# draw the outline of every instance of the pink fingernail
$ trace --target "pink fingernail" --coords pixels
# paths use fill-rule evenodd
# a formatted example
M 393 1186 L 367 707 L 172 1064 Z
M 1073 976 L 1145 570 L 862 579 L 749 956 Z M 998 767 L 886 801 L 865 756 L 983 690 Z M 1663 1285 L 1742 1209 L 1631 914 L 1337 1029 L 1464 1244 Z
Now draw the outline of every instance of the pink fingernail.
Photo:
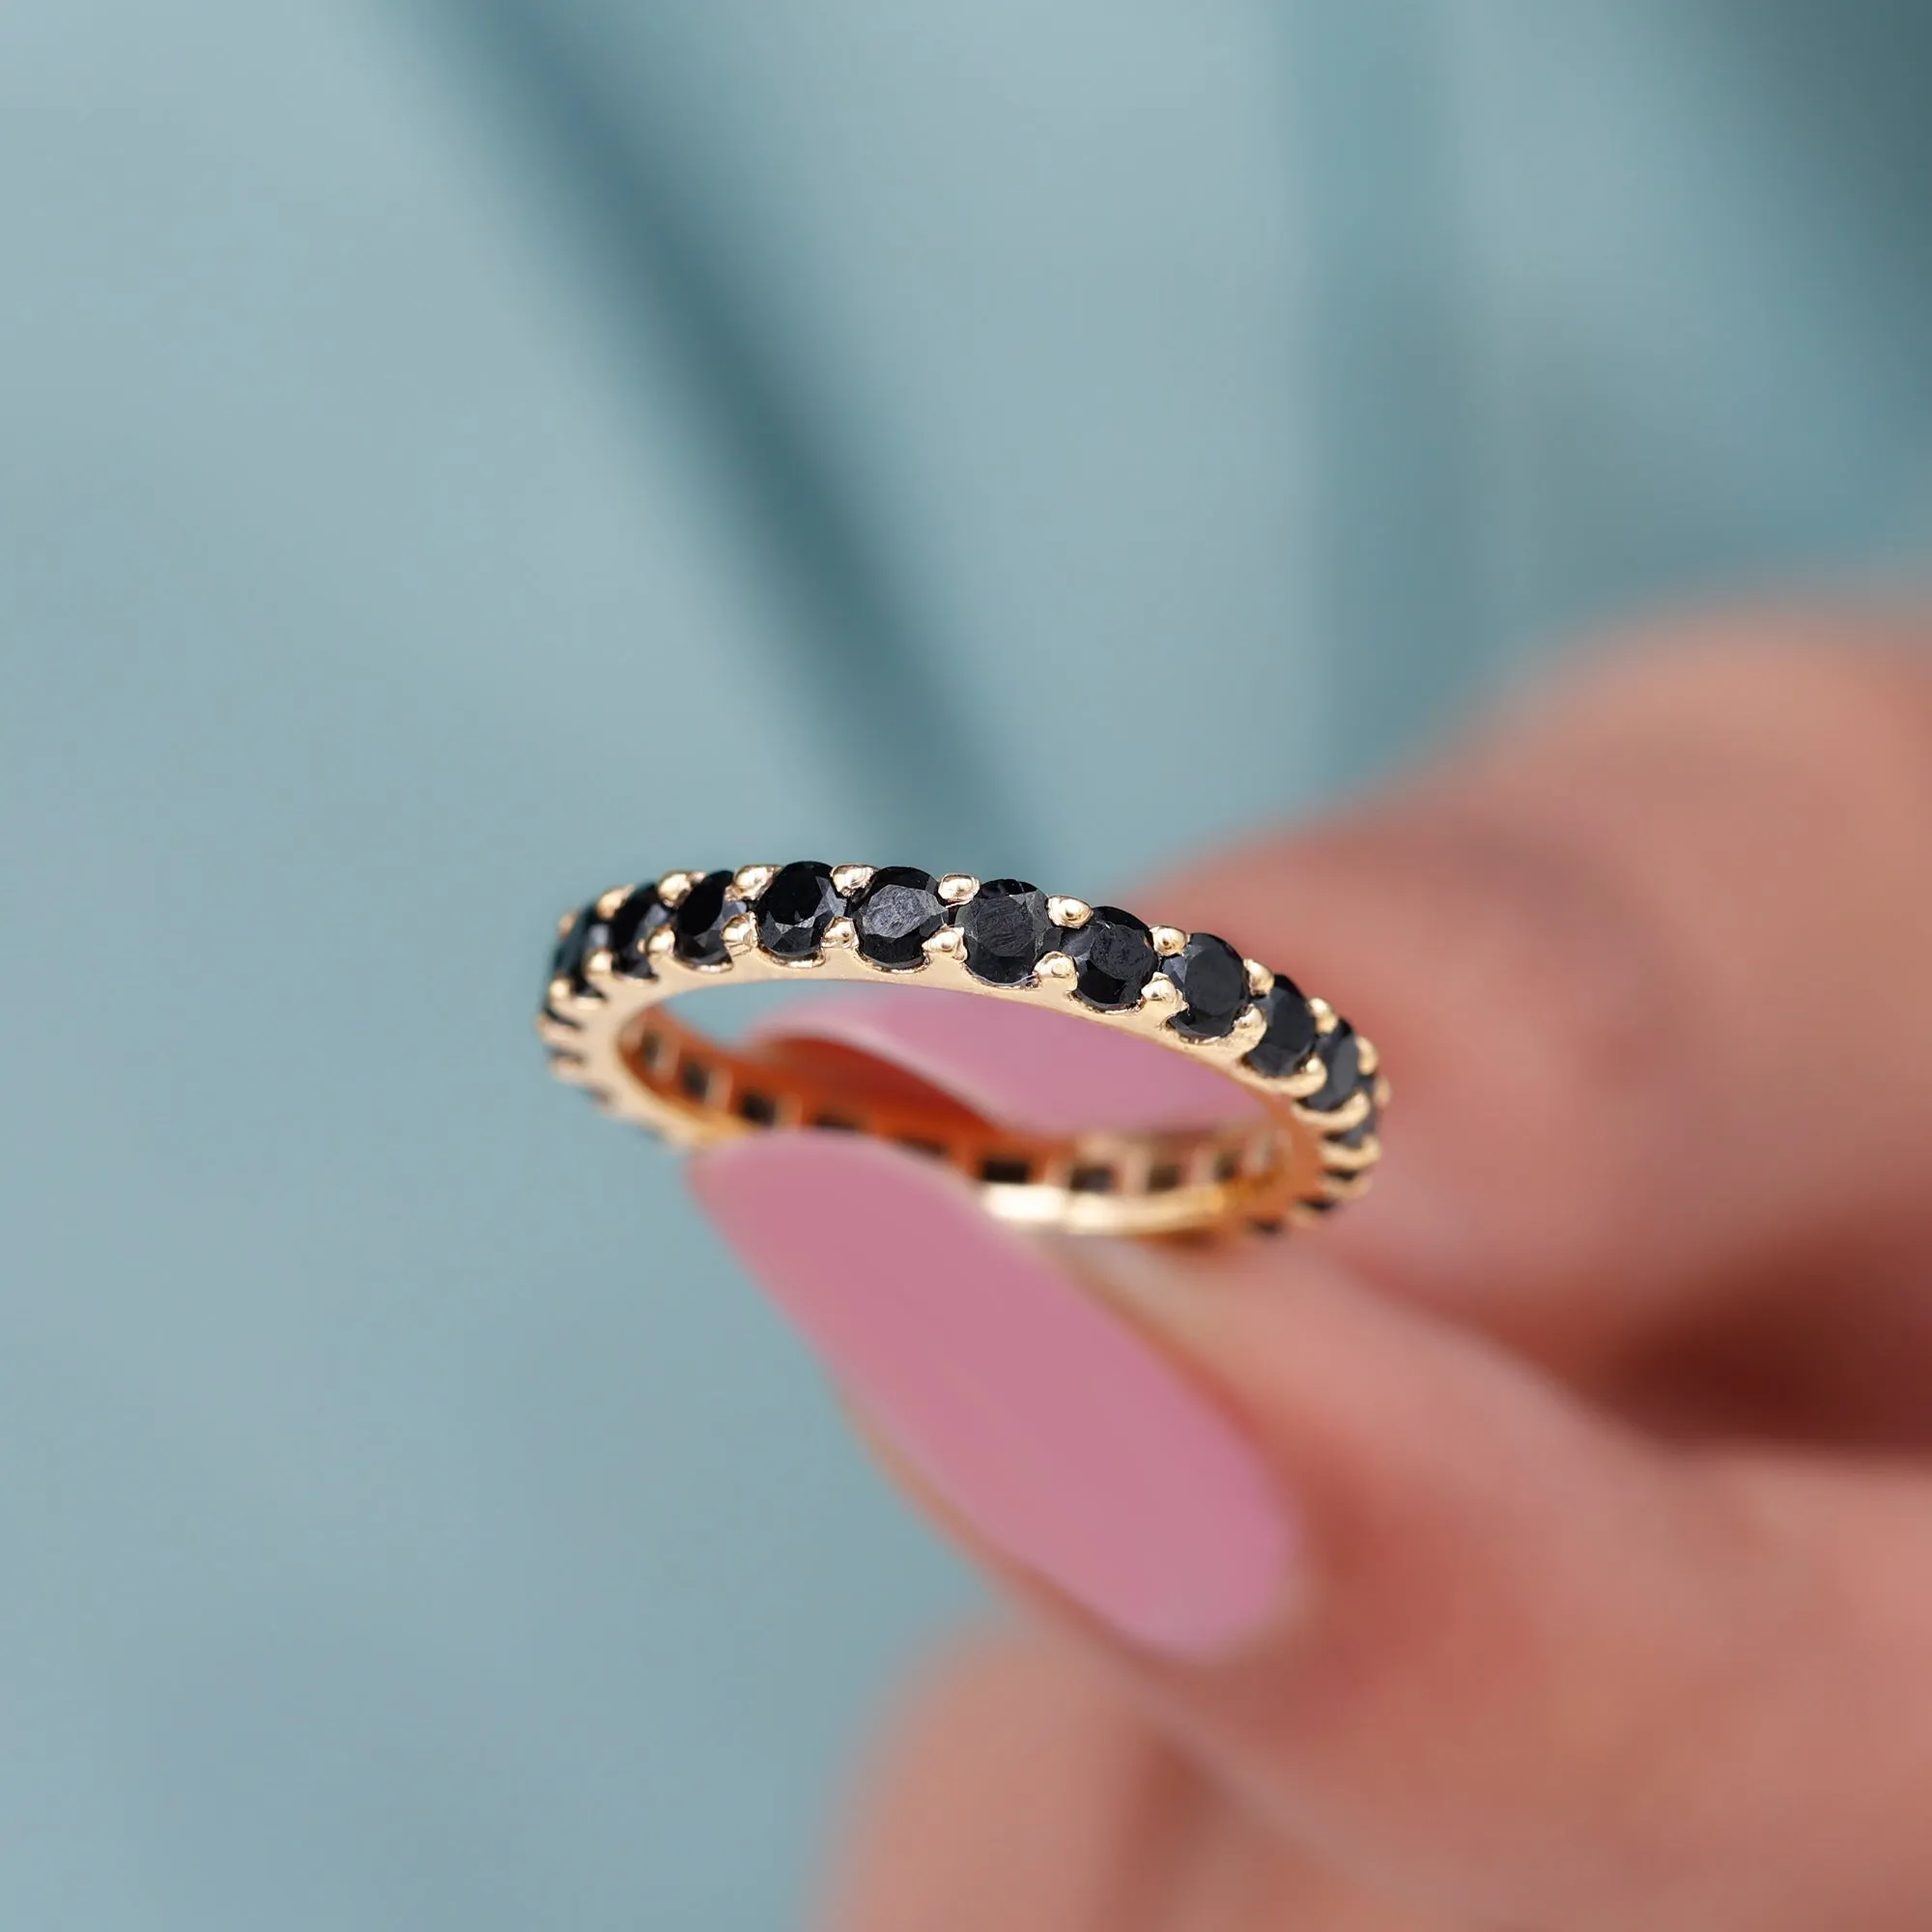
M 959 1098 L 977 1112 L 1014 1127 L 1051 1135 L 1105 1126 L 1119 1130 L 1215 1125 L 1256 1111 L 1250 1095 L 1218 1072 L 1148 1041 L 1122 1036 L 1063 1013 L 985 1001 L 954 992 L 897 988 L 841 999 L 790 1005 L 755 1028 L 752 1036 L 832 1039 L 900 1065 Z
M 1284 1509 L 1258 1457 L 1228 1420 L 1175 1369 L 1027 1240 L 988 1218 L 957 1178 L 912 1153 L 869 1143 L 804 1133 L 749 1138 L 699 1155 L 691 1168 L 695 1193 L 755 1276 L 824 1354 L 834 1373 L 918 1475 L 987 1542 L 1139 1644 L 1195 1655 L 1221 1649 L 1266 1619 L 1281 1598 L 1292 1544 Z

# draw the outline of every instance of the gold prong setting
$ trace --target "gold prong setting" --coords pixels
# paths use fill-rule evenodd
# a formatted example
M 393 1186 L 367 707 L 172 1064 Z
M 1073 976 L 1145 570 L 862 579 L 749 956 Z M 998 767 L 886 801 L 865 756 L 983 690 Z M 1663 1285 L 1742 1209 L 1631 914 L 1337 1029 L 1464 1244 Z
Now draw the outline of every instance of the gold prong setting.
M 1365 1190 L 1380 1152 L 1379 1122 L 1390 1093 L 1375 1048 L 1326 1003 L 1214 936 L 1146 923 L 1118 908 L 1039 891 L 1024 881 L 851 865 L 800 864 L 666 873 L 653 885 L 612 888 L 560 921 L 538 1030 L 559 1079 L 587 1088 L 605 1109 L 685 1146 L 775 1124 L 848 1126 L 836 1098 L 770 1093 L 731 1049 L 688 1047 L 659 1064 L 648 1010 L 665 1001 L 728 977 L 771 980 L 803 971 L 836 979 L 881 979 L 1028 1001 L 1093 1019 L 1201 1059 L 1258 1098 L 1270 1123 L 1239 1157 L 1166 1152 L 1144 1137 L 1080 1153 L 1011 1156 L 912 1130 L 892 1137 L 969 1168 L 992 1211 L 1017 1221 L 1073 1232 L 1161 1233 L 1240 1225 L 1299 1225 Z

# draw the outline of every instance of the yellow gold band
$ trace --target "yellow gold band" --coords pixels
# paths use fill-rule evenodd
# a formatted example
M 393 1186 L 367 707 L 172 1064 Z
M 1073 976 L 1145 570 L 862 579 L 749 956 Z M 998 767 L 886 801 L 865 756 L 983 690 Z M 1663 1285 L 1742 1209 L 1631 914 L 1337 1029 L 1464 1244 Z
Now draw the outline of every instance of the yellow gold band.
M 1373 1046 L 1327 1007 L 1214 936 L 1146 924 L 1122 910 L 1044 894 L 1023 881 L 803 862 L 707 873 L 670 872 L 650 885 L 615 888 L 562 920 L 538 1028 L 558 1078 L 589 1090 L 607 1111 L 687 1148 L 781 1126 L 858 1131 L 946 1159 L 977 1184 L 987 1209 L 1005 1220 L 1068 1233 L 1132 1236 L 1274 1228 L 1305 1220 L 1364 1192 L 1380 1151 L 1377 1127 L 1389 1096 Z M 1219 1127 L 1032 1134 L 982 1118 L 963 1102 L 842 1046 L 803 1039 L 726 1048 L 663 1010 L 667 1002 L 717 985 L 802 980 L 906 983 L 1005 999 L 1091 1020 L 1194 1058 L 1259 1102 Z

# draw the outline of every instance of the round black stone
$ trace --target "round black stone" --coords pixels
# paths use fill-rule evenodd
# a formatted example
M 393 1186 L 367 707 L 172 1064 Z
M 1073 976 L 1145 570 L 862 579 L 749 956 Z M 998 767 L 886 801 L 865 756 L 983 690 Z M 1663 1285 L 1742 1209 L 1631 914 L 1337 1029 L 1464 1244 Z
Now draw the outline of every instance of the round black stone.
M 1302 1103 L 1315 1112 L 1328 1112 L 1339 1108 L 1368 1082 L 1360 1066 L 1359 1037 L 1346 1021 L 1341 1021 L 1333 1031 L 1320 1037 L 1317 1050 L 1327 1075 L 1323 1087 Z
M 1317 1039 L 1315 1021 L 1304 995 L 1290 979 L 1277 974 L 1271 991 L 1260 1002 L 1265 1024 L 1262 1037 L 1246 1057 L 1246 1065 L 1265 1076 L 1276 1077 L 1290 1073 L 1306 1060 Z
M 756 905 L 758 940 L 766 952 L 781 959 L 808 959 L 818 952 L 827 924 L 846 911 L 846 901 L 834 885 L 829 866 L 814 862 L 793 862 L 779 869 Z
M 1176 985 L 1185 1003 L 1172 1022 L 1175 1030 L 1189 1038 L 1203 1039 L 1226 1037 L 1249 998 L 1244 961 L 1229 943 L 1211 934 L 1195 933 L 1179 953 L 1162 959 L 1159 968 Z
M 674 932 L 674 947 L 680 957 L 697 964 L 717 964 L 728 957 L 723 937 L 723 926 L 746 908 L 731 893 L 733 874 L 726 869 L 711 872 L 695 883 L 673 912 L 670 923 Z
M 895 867 L 877 869 L 852 909 L 861 954 L 873 962 L 898 971 L 923 964 L 924 943 L 940 930 L 948 911 L 936 894 L 936 879 L 919 868 Z
M 1045 895 L 1030 883 L 1014 879 L 1000 879 L 981 883 L 975 896 L 959 909 L 956 918 L 964 937 L 964 958 L 969 971 L 980 980 L 997 984 L 1020 984 L 1031 978 L 1040 956 L 1058 946 L 1063 935 L 1048 916 Z
M 1132 915 L 1113 906 L 1095 907 L 1087 923 L 1064 933 L 1059 946 L 1077 965 L 1077 992 L 1088 1004 L 1103 1009 L 1118 1010 L 1132 1007 L 1160 962 L 1152 944 L 1150 926 Z
M 556 943 L 552 955 L 550 976 L 552 980 L 565 979 L 576 992 L 584 990 L 582 971 L 584 961 L 592 950 L 591 935 L 597 922 L 595 903 L 579 910 Z
M 645 950 L 653 933 L 670 922 L 673 914 L 659 900 L 654 883 L 636 887 L 611 915 L 601 943 L 612 952 L 615 971 L 623 977 L 647 979 L 656 977 Z
M 608 949 L 613 955 L 615 970 L 632 977 L 653 977 L 642 950 L 651 932 L 670 919 L 670 914 L 657 899 L 654 886 L 645 886 L 632 890 L 608 919 L 601 916 L 594 901 L 577 914 L 556 946 L 552 962 L 552 978 L 564 977 L 576 992 L 586 990 L 585 966 L 592 955 Z

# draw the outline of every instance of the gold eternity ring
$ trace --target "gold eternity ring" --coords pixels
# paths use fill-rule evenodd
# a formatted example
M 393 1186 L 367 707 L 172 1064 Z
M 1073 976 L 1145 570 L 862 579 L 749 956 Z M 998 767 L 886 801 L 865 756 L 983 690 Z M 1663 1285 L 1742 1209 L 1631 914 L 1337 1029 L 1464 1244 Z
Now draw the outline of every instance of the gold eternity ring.
M 729 870 L 668 872 L 652 884 L 613 888 L 561 920 L 538 1030 L 558 1078 L 589 1090 L 607 1111 L 686 1148 L 782 1126 L 857 1131 L 945 1160 L 974 1181 L 987 1209 L 1004 1220 L 1073 1234 L 1165 1235 L 1296 1225 L 1364 1192 L 1380 1151 L 1377 1125 L 1390 1095 L 1372 1045 L 1327 1006 L 1214 935 L 1149 924 L 1120 909 L 1043 893 L 1025 881 L 802 862 Z M 1048 1134 L 1003 1127 L 953 1097 L 845 1047 L 802 1038 L 728 1047 L 672 1018 L 665 1003 L 719 985 L 805 980 L 907 983 L 1026 1003 L 1120 1030 L 1208 1065 L 1252 1098 L 1211 1127 Z

